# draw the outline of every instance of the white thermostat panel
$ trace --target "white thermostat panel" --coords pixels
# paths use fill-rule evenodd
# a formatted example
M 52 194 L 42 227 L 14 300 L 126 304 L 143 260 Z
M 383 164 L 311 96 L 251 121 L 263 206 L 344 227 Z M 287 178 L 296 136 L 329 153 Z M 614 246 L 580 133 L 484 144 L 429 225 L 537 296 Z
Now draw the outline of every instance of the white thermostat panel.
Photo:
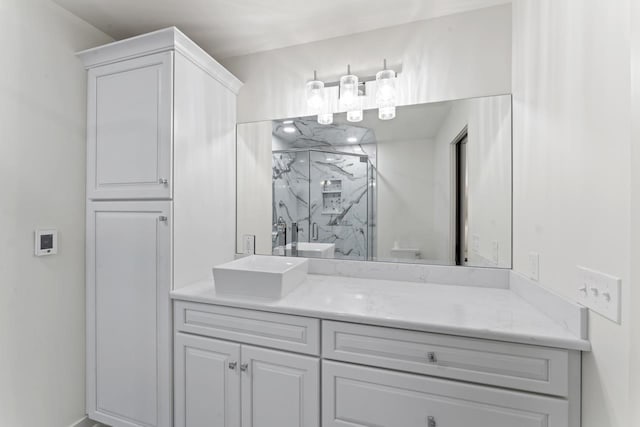
M 57 254 L 57 244 L 58 236 L 57 230 L 53 229 L 39 229 L 35 231 L 35 256 L 41 256 Z

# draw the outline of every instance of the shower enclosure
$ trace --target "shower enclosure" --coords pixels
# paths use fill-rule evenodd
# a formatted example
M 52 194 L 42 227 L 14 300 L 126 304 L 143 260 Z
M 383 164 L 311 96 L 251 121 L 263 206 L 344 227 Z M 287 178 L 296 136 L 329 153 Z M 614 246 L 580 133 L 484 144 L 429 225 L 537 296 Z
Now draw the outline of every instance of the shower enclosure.
M 295 222 L 298 226 L 298 242 L 335 244 L 333 258 L 366 260 L 371 258 L 372 252 L 371 232 L 373 213 L 372 171 L 368 157 L 364 155 L 314 149 L 273 151 L 272 209 L 273 213 L 273 254 L 281 254 L 281 243 L 278 238 L 278 224 L 286 223 L 286 244 L 291 242 L 291 224 Z

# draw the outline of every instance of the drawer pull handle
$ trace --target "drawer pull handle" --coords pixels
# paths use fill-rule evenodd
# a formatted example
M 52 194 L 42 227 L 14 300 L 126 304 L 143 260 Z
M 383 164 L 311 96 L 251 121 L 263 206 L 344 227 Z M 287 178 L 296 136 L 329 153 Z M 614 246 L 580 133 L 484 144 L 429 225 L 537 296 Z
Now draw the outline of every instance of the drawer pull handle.
M 427 419 L 427 426 L 430 427 L 436 427 L 436 422 L 434 417 L 433 416 L 429 416 Z
M 437 363 L 437 358 L 435 352 L 428 352 L 427 355 L 427 359 L 429 363 Z
M 248 363 L 244 363 L 240 365 L 240 370 L 243 372 L 247 372 L 248 370 Z
M 159 184 L 163 185 L 167 185 L 168 184 L 168 180 L 163 178 L 161 178 L 158 180 Z
M 159 216 L 158 219 L 160 222 L 166 222 L 168 221 L 168 217 L 166 216 Z
M 229 362 L 228 365 L 229 369 L 234 370 L 235 370 L 237 366 L 237 362 L 235 361 L 233 362 Z

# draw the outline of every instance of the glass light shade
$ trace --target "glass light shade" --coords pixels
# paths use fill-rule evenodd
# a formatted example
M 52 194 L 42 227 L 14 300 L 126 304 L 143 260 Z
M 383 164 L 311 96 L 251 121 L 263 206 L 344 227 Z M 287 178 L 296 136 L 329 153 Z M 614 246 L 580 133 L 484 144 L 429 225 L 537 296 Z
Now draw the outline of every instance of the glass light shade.
M 353 108 L 358 98 L 358 86 L 359 84 L 358 77 L 354 75 L 345 75 L 340 78 L 340 102 L 345 109 L 349 110 Z
M 347 121 L 352 122 L 358 122 L 362 121 L 363 117 L 363 111 L 362 109 L 359 109 L 355 110 L 351 110 L 347 112 Z
M 382 106 L 384 107 L 379 107 L 378 112 L 378 116 L 380 120 L 390 120 L 396 117 L 396 107 L 394 106 Z
M 306 83 L 306 95 L 307 105 L 311 111 L 315 112 L 320 110 L 324 103 L 324 82 L 317 80 L 312 80 Z
M 331 113 L 321 113 L 323 114 L 318 114 L 317 119 L 318 123 L 324 125 L 328 125 L 333 123 L 333 114 Z
M 376 102 L 379 108 L 378 117 L 382 120 L 389 120 L 395 118 L 396 114 L 396 106 L 397 102 L 396 95 L 396 73 L 392 70 L 381 70 L 376 75 L 377 88 L 376 97 Z

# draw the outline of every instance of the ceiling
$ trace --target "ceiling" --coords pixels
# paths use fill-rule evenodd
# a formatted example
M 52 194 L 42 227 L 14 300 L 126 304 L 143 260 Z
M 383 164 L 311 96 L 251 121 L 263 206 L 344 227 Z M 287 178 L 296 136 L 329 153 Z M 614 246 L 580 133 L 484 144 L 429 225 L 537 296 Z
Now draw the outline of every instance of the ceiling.
M 367 31 L 511 2 L 511 0 L 318 0 L 314 1 L 288 0 L 52 0 L 117 40 L 171 26 L 176 26 L 217 59 L 247 54 Z

